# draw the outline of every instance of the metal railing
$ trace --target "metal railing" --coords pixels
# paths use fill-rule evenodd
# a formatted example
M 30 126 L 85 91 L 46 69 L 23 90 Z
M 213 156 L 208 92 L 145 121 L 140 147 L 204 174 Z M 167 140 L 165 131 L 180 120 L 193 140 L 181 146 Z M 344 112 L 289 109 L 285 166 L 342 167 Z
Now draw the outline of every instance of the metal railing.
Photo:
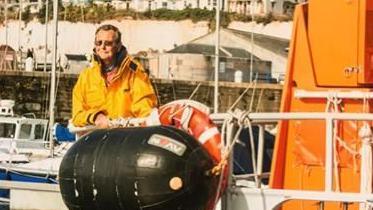
M 357 193 L 344 193 L 333 191 L 333 160 L 334 162 L 333 152 L 334 144 L 333 137 L 334 122 L 350 120 L 359 121 L 373 121 L 373 114 L 367 113 L 347 113 L 303 112 L 281 113 L 252 113 L 239 111 L 234 113 L 228 113 L 212 114 L 211 117 L 215 122 L 221 124 L 228 123 L 230 126 L 223 126 L 222 135 L 226 135 L 225 140 L 225 146 L 235 144 L 237 133 L 246 128 L 255 125 L 259 126 L 258 145 L 257 151 L 252 151 L 253 155 L 257 152 L 257 156 L 252 155 L 252 165 L 254 172 L 242 175 L 234 175 L 232 172 L 232 163 L 229 171 L 227 200 L 229 204 L 222 208 L 231 210 L 242 209 L 242 203 L 252 203 L 257 210 L 262 209 L 275 209 L 287 200 L 310 200 L 323 202 L 328 201 L 336 201 L 344 204 L 350 202 L 370 204 L 373 199 L 373 194 L 363 192 Z M 324 190 L 319 191 L 297 190 L 275 189 L 263 188 L 261 182 L 263 178 L 270 175 L 262 172 L 264 146 L 264 124 L 271 124 L 284 120 L 288 121 L 295 120 L 321 120 L 325 121 L 325 176 L 324 181 L 325 183 Z M 237 180 L 248 180 L 252 181 L 254 179 L 255 185 L 245 186 L 244 187 L 236 185 Z M 233 196 L 239 201 L 246 200 L 245 202 L 233 202 Z M 231 161 L 233 158 L 233 149 L 230 155 Z

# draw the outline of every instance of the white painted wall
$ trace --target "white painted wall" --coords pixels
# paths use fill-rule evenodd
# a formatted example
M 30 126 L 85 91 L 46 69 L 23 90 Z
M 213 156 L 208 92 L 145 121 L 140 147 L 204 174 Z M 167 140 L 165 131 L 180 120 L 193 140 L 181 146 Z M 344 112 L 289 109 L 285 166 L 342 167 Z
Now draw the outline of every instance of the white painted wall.
M 207 22 L 192 23 L 191 21 L 153 21 L 125 20 L 119 21 L 114 20 L 101 23 L 103 24 L 109 23 L 118 27 L 122 33 L 122 41 L 131 54 L 150 49 L 161 51 L 173 49 L 176 43 L 177 46 L 208 33 L 208 29 Z M 37 22 L 32 22 L 23 26 L 19 34 L 18 21 L 13 21 L 8 24 L 7 30 L 2 24 L 0 27 L 0 44 L 7 44 L 17 50 L 19 48 L 18 43 L 18 38 L 20 35 L 20 43 L 24 52 L 29 48 L 35 49 L 36 60 L 40 62 L 44 60 L 44 52 L 45 26 Z M 58 54 L 72 53 L 70 54 L 84 54 L 89 53 L 93 50 L 94 35 L 95 31 L 99 24 L 73 23 L 60 21 L 59 25 L 58 48 Z M 51 49 L 52 45 L 52 38 L 50 34 L 48 38 L 49 44 L 48 48 Z M 48 24 L 50 33 L 52 29 L 52 25 Z M 6 33 L 9 40 L 6 43 Z
M 103 22 L 113 24 L 120 28 L 123 34 L 122 40 L 131 54 L 152 49 L 161 52 L 167 50 L 173 49 L 175 45 L 181 45 L 208 33 L 209 30 L 206 22 L 193 23 L 190 21 L 154 21 L 128 20 L 116 21 L 115 20 Z M 66 53 L 75 54 L 84 54 L 92 52 L 94 37 L 94 33 L 99 24 L 60 22 L 59 27 L 58 47 L 58 52 L 61 56 Z M 21 33 L 18 33 L 18 22 L 14 21 L 9 23 L 8 30 L 8 44 L 14 49 L 18 50 L 18 38 L 20 34 L 20 42 L 24 52 L 29 48 L 33 48 L 36 54 L 35 58 L 37 62 L 44 62 L 44 40 L 45 26 L 37 22 L 32 22 L 22 27 Z M 265 25 L 253 23 L 232 22 L 228 28 L 247 31 L 290 39 L 292 22 L 275 22 Z M 163 60 L 154 59 L 155 65 L 159 65 L 159 72 L 156 72 L 157 76 L 167 77 L 168 73 L 166 67 L 169 63 Z M 5 44 L 6 31 L 4 25 L 0 25 L 0 44 Z M 273 65 L 274 72 L 281 71 L 286 64 L 278 61 L 279 66 Z M 269 57 L 264 55 L 263 59 L 268 60 L 275 59 L 275 56 L 269 55 Z M 49 50 L 52 46 L 52 37 L 49 35 Z M 49 32 L 51 32 L 51 24 L 49 24 Z M 51 53 L 48 58 L 50 62 Z

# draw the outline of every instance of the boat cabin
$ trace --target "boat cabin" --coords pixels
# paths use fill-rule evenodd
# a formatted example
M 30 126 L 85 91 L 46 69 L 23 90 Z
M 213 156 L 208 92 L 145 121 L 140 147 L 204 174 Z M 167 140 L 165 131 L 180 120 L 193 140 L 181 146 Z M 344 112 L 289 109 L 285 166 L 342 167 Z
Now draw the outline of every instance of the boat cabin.
M 46 139 L 48 123 L 48 120 L 42 119 L 32 118 L 24 116 L 15 116 L 13 113 L 12 108 L 14 105 L 14 101 L 8 100 L 0 100 L 0 151 L 3 152 L 6 150 L 10 151 L 11 148 L 21 149 L 22 148 L 45 148 L 47 142 Z

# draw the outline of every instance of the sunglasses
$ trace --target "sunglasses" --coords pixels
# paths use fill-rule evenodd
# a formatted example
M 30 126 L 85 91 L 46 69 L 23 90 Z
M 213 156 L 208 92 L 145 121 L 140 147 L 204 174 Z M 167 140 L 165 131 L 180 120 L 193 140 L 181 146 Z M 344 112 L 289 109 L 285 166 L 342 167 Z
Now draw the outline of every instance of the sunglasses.
M 113 41 L 100 40 L 97 40 L 93 43 L 98 47 L 104 45 L 106 47 L 111 47 L 115 44 L 114 43 Z

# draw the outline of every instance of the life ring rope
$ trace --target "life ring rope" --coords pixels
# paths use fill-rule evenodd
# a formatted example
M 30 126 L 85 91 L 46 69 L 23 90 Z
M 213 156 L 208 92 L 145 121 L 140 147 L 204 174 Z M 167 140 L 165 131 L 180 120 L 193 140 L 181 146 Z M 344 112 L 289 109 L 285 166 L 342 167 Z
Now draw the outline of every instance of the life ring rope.
M 180 122 L 183 129 L 189 132 L 189 123 L 193 114 L 193 110 L 190 106 L 186 106 L 184 109 L 184 110 L 181 117 L 181 122 Z

